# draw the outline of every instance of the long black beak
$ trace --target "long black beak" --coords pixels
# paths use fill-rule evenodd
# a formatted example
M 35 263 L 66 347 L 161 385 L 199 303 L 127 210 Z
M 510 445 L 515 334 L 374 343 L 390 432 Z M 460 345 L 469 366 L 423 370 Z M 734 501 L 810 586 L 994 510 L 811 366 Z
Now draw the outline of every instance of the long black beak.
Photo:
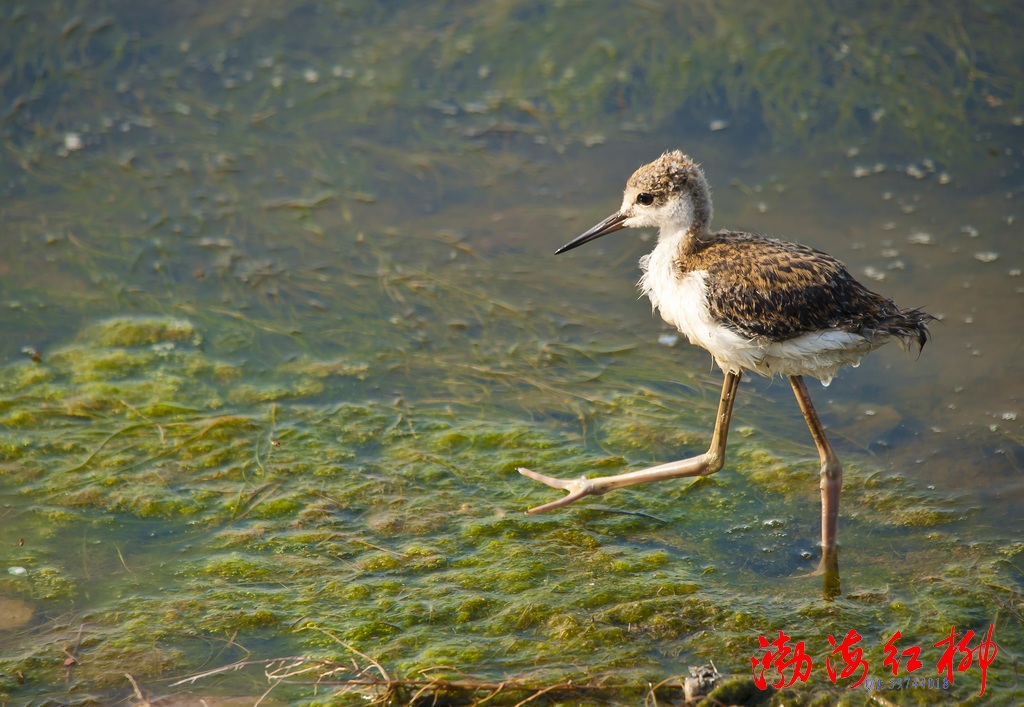
M 627 217 L 622 212 L 617 212 L 608 217 L 568 243 L 556 250 L 554 254 L 560 254 L 575 248 L 600 237 L 624 228 L 623 222 Z

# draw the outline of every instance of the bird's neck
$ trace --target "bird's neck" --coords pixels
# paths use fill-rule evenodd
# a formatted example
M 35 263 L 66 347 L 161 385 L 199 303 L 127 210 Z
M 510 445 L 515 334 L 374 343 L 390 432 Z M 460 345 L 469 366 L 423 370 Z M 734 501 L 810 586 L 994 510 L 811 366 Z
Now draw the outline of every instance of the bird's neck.
M 678 285 L 679 263 L 686 252 L 699 242 L 700 231 L 692 224 L 687 227 L 681 227 L 679 223 L 672 226 L 664 227 L 659 231 L 657 243 L 653 251 L 641 258 L 639 264 L 642 271 L 642 276 L 638 284 L 641 289 L 649 298 L 653 306 L 661 309 L 664 317 L 665 313 L 662 303 L 671 300 L 672 293 Z
M 706 189 L 698 189 L 686 197 L 677 201 L 666 216 L 658 236 L 658 247 L 665 250 L 670 250 L 674 253 L 688 242 L 696 242 L 707 240 L 712 212 L 710 197 Z
M 677 224 L 663 228 L 659 231 L 657 244 L 655 250 L 663 254 L 674 257 L 684 250 L 691 249 L 696 245 L 707 240 L 710 233 L 705 225 L 692 222 L 688 224 Z

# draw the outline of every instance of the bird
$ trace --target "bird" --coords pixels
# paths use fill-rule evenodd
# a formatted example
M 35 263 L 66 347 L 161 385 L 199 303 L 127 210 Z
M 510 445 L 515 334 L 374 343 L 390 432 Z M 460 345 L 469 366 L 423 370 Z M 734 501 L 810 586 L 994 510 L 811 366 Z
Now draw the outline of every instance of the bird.
M 930 337 L 929 322 L 936 318 L 920 309 L 904 309 L 858 282 L 839 260 L 818 249 L 753 233 L 731 230 L 711 231 L 712 203 L 708 182 L 699 164 L 677 149 L 637 169 L 627 181 L 620 209 L 557 250 L 557 255 L 624 228 L 658 228 L 656 247 L 638 261 L 642 272 L 638 286 L 666 322 L 674 327 L 692 343 L 707 350 L 725 374 L 709 451 L 694 457 L 607 477 L 560 479 L 519 467 L 519 473 L 568 494 L 526 512 L 541 513 L 558 509 L 592 495 L 600 495 L 619 488 L 661 480 L 712 475 L 724 467 L 727 438 L 737 389 L 744 372 L 788 378 L 820 457 L 821 545 L 825 553 L 837 547 L 839 507 L 843 470 L 812 403 L 803 377 L 815 377 L 827 386 L 843 365 L 858 366 L 863 356 L 891 340 L 920 352 Z

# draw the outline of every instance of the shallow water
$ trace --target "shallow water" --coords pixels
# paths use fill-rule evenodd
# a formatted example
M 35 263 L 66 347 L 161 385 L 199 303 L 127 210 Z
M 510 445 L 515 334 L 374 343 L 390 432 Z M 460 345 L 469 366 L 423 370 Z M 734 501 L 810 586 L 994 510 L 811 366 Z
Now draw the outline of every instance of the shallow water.
M 1010 705 L 1022 697 L 1014 661 L 1024 648 L 1021 614 L 1024 499 L 1023 316 L 1021 65 L 1002 35 L 1020 11 L 1006 8 L 1004 22 L 958 13 L 961 36 L 926 28 L 939 3 L 914 20 L 878 13 L 846 19 L 836 31 L 836 60 L 871 64 L 870 27 L 923 38 L 891 53 L 869 106 L 845 83 L 852 107 L 799 74 L 819 49 L 812 26 L 786 28 L 739 7 L 693 4 L 691 21 L 716 30 L 693 40 L 684 81 L 636 47 L 658 46 L 683 11 L 647 3 L 625 18 L 573 3 L 391 7 L 370 3 L 179 3 L 159 7 L 55 1 L 0 8 L 4 37 L 0 245 L 0 701 L 82 703 L 183 695 L 239 702 L 363 701 L 391 679 L 396 703 L 418 691 L 484 699 L 500 681 L 511 704 L 543 690 L 552 702 L 680 700 L 680 677 L 709 660 L 746 690 L 759 636 L 804 639 L 815 668 L 784 699 L 868 700 L 827 677 L 828 635 L 859 631 L 872 677 L 889 684 L 882 645 L 898 629 L 932 676 L 950 626 L 984 635 L 990 624 L 1000 652 L 987 670 L 986 698 Z M 846 468 L 838 581 L 819 578 L 817 456 L 786 382 L 744 379 L 725 470 L 707 479 L 618 491 L 543 517 L 521 512 L 557 496 L 515 473 L 522 464 L 559 476 L 613 473 L 704 451 L 721 382 L 706 352 L 670 340 L 633 285 L 653 233 L 623 232 L 557 258 L 552 251 L 617 207 L 623 182 L 635 167 L 676 146 L 702 162 L 714 192 L 717 225 L 760 231 L 830 251 L 875 290 L 941 317 L 921 357 L 886 346 L 811 395 Z M 981 691 L 977 662 L 937 698 L 934 686 L 898 694 L 904 702 L 964 701 Z M 960 61 L 973 62 L 975 81 L 964 89 Z M 921 98 L 945 91 L 960 108 Z

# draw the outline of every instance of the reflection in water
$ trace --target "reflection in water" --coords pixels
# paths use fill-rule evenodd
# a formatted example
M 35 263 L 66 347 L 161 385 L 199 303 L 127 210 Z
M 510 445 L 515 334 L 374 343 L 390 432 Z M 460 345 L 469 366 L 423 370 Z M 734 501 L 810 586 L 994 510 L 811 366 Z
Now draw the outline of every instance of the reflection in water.
M 823 598 L 827 601 L 833 600 L 841 595 L 841 585 L 838 560 L 839 550 L 838 546 L 823 547 L 821 561 L 815 574 L 822 575 L 822 592 Z

